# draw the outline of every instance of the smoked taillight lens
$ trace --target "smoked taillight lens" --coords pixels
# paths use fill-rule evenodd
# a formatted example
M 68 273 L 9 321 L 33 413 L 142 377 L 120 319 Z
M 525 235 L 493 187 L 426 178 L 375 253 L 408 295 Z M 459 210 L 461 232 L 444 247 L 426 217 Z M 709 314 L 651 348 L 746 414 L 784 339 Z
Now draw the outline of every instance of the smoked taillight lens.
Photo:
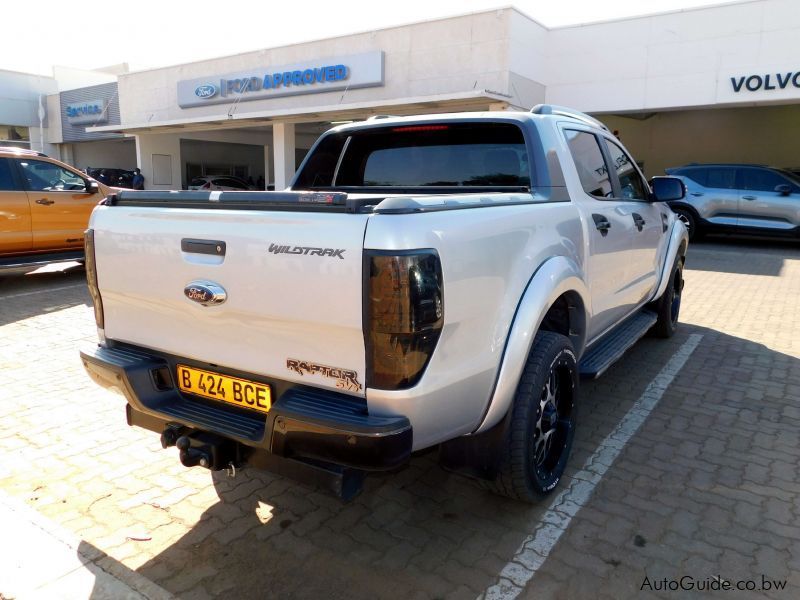
M 94 230 L 89 228 L 84 235 L 85 265 L 88 288 L 93 304 L 97 328 L 104 329 L 104 318 L 102 302 L 99 290 L 98 284 L 95 255 Z
M 367 284 L 365 288 L 365 336 L 367 355 L 367 387 L 390 390 L 411 388 L 419 381 L 433 353 L 441 332 L 444 313 L 442 273 L 439 255 L 433 250 L 400 251 L 366 251 Z

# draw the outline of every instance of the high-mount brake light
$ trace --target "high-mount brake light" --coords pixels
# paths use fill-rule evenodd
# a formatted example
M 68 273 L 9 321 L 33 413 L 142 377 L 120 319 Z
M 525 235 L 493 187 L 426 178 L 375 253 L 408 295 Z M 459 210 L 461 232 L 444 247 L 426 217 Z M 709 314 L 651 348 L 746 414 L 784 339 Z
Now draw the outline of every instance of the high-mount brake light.
M 379 389 L 397 390 L 410 388 L 418 382 L 431 358 L 442 329 L 444 312 L 442 271 L 439 257 L 434 249 L 409 251 L 366 251 L 367 284 L 365 288 L 365 337 L 367 353 L 367 386 Z
M 416 126 L 408 126 L 396 127 L 391 130 L 394 132 L 413 132 L 436 131 L 446 130 L 450 128 L 448 125 L 420 125 Z
M 96 265 L 94 229 L 87 229 L 84 234 L 85 268 L 88 288 L 93 304 L 96 324 L 98 328 L 104 329 L 104 317 L 102 301 L 99 290 Z

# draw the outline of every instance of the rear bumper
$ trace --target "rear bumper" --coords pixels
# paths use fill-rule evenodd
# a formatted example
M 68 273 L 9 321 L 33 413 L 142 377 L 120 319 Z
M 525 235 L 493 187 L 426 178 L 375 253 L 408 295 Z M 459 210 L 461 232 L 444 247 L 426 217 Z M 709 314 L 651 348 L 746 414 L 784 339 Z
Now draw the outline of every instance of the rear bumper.
M 360 470 L 373 471 L 391 470 L 404 464 L 410 458 L 412 445 L 412 428 L 408 419 L 402 416 L 380 417 L 368 415 L 365 400 L 343 394 L 290 384 L 239 373 L 234 374 L 272 385 L 274 399 L 270 412 L 266 415 L 183 394 L 174 385 L 176 357 L 116 344 L 112 347 L 99 346 L 81 351 L 82 362 L 87 372 L 99 385 L 120 391 L 128 401 L 128 423 L 160 433 L 168 426 L 189 428 L 193 431 L 212 433 L 241 444 L 245 448 L 244 456 L 265 451 L 282 457 L 311 459 Z M 180 359 L 184 364 L 193 362 Z M 208 365 L 196 365 L 208 369 Z

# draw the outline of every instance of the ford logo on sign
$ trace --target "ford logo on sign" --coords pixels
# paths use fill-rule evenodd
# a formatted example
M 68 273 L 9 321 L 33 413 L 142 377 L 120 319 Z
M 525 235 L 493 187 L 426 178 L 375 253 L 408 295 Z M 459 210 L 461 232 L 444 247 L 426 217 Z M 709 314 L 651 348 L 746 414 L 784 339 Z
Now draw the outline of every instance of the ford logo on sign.
M 211 306 L 220 304 L 225 302 L 228 297 L 224 288 L 218 284 L 210 281 L 201 280 L 197 280 L 191 282 L 185 286 L 184 293 L 187 298 L 204 306 Z
M 211 98 L 217 94 L 217 88 L 212 84 L 204 84 L 199 86 L 195 90 L 195 95 L 202 99 L 206 99 Z

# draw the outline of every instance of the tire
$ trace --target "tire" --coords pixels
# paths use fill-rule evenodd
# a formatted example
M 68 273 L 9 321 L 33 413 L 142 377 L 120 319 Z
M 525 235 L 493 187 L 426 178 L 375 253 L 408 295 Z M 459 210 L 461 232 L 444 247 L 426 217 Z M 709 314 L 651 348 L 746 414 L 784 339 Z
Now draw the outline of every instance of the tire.
M 681 302 L 682 293 L 684 285 L 682 274 L 683 270 L 683 257 L 677 257 L 670 274 L 670 279 L 666 289 L 660 298 L 654 302 L 653 307 L 658 315 L 658 319 L 651 329 L 651 333 L 657 337 L 662 338 L 670 338 L 675 332 L 677 328 Z
M 496 479 L 488 484 L 489 489 L 501 495 L 528 502 L 536 502 L 555 488 L 562 477 L 570 452 L 574 437 L 579 375 L 576 357 L 570 341 L 566 336 L 551 332 L 539 332 L 535 338 L 518 386 L 510 412 L 505 438 L 500 449 L 499 473 Z
M 672 207 L 673 212 L 674 212 L 679 220 L 683 222 L 687 230 L 689 241 L 697 240 L 702 238 L 702 231 L 700 231 L 698 220 L 695 214 L 689 209 L 677 207 Z

